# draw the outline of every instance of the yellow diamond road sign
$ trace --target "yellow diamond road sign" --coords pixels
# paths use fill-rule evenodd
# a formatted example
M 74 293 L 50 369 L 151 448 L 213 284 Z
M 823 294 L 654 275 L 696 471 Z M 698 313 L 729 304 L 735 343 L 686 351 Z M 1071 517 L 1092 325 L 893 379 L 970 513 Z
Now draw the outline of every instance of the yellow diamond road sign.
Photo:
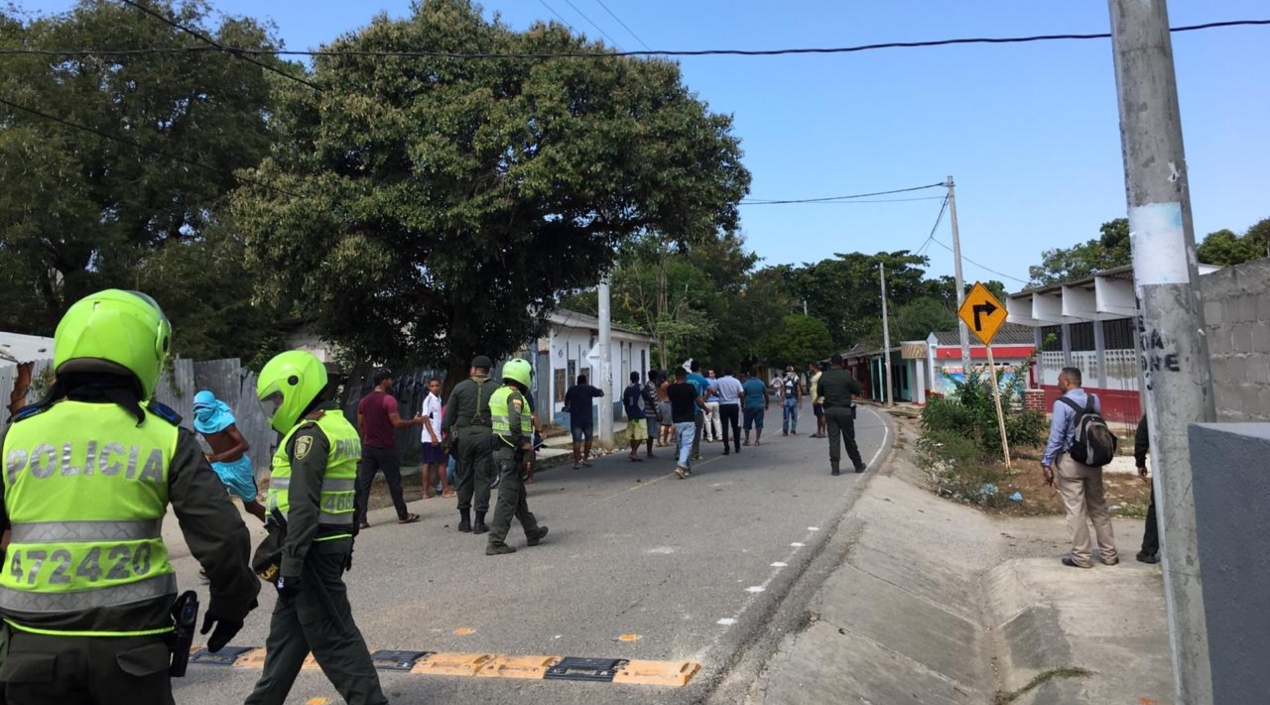
M 1007 310 L 982 283 L 977 282 L 964 300 L 958 312 L 959 317 L 978 338 L 986 345 L 990 345 L 993 338 L 1007 317 Z

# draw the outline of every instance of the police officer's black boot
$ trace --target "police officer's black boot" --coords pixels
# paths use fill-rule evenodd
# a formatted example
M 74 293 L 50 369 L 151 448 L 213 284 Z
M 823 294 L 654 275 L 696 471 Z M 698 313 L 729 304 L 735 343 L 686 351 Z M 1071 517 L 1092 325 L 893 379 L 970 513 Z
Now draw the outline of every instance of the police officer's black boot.
M 836 476 L 840 475 L 839 462 L 838 460 L 831 460 L 831 475 Z
M 458 531 L 463 532 L 472 532 L 472 527 L 470 519 L 470 510 L 460 510 L 461 519 L 459 524 Z
M 489 528 L 485 522 L 485 518 L 486 512 L 477 510 L 475 513 L 475 522 L 472 527 L 472 532 L 475 534 L 483 534 L 488 532 Z

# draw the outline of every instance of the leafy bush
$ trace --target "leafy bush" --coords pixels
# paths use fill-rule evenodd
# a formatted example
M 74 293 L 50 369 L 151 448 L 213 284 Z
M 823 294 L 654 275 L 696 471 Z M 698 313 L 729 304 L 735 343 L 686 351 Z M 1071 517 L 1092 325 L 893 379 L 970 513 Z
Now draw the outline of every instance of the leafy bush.
M 1002 452 L 995 405 L 990 384 L 979 380 L 973 374 L 965 382 L 954 381 L 954 391 L 946 398 L 930 398 L 922 413 L 922 425 L 926 434 L 945 432 L 956 434 L 974 443 L 984 458 L 999 457 Z M 1012 383 L 1002 383 L 1001 393 L 1005 418 L 1006 436 L 1011 448 L 1039 445 L 1045 437 L 1047 426 L 1044 415 L 1039 412 L 1010 412 L 1011 401 L 1016 389 Z

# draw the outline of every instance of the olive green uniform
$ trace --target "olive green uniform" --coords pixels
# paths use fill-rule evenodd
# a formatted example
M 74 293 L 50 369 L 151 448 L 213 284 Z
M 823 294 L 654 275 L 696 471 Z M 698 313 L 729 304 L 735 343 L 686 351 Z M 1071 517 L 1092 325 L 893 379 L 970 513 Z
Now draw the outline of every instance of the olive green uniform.
M 161 578 L 169 589 L 158 589 L 153 597 L 117 601 L 93 590 L 63 594 L 44 608 L 33 603 L 50 592 L 16 596 L 10 590 L 3 601 L 17 600 L 0 609 L 6 623 L 0 629 L 3 653 L 0 675 L 7 705 L 126 703 L 130 705 L 165 705 L 174 703 L 168 671 L 172 607 L 176 594 L 175 577 L 158 575 L 166 560 L 155 550 L 143 556 L 135 537 L 121 533 L 116 546 L 93 550 L 98 557 L 70 563 L 57 555 L 70 556 L 78 533 L 95 521 L 48 524 L 48 533 L 28 540 L 26 555 L 19 556 L 18 522 L 5 569 L 15 568 L 19 559 L 29 577 L 42 583 L 66 585 L 81 579 L 101 584 L 120 572 Z M 94 434 L 100 427 L 90 419 L 115 413 L 121 408 L 96 393 L 81 395 L 72 390 L 69 400 L 87 403 L 74 423 L 65 417 L 75 405 L 59 401 L 40 412 L 21 415 L 0 436 L 7 467 L 0 521 L 6 528 L 20 509 L 23 493 L 11 490 L 18 476 L 29 471 L 51 493 L 70 481 L 91 481 L 101 493 L 110 493 L 114 482 L 146 482 L 150 463 L 130 461 L 121 451 L 140 442 L 128 436 L 145 430 L 129 415 L 123 433 L 97 438 Z M 242 621 L 255 606 L 260 583 L 249 567 L 251 536 L 192 432 L 181 427 L 166 458 L 166 490 L 155 490 L 171 504 L 190 552 L 204 568 L 211 585 L 208 611 L 227 621 Z M 23 471 L 17 460 L 28 452 L 12 443 L 20 423 L 25 437 L 46 438 L 48 445 L 61 456 L 61 472 L 46 474 L 37 471 L 35 455 Z M 162 415 L 146 410 L 144 424 L 178 424 L 180 418 L 163 408 Z M 88 460 L 74 461 L 73 454 L 83 452 L 66 434 L 75 426 L 78 435 L 89 439 Z M 119 507 L 98 495 L 92 504 Z M 145 522 L 119 522 L 121 532 Z M 40 561 L 32 549 L 38 545 L 49 560 Z M 122 560 L 125 548 L 132 548 L 132 560 Z M 107 460 L 130 466 L 126 472 Z M 93 605 L 75 604 L 88 599 Z
M 292 434 L 284 449 L 290 466 L 287 536 L 282 555 L 281 576 L 302 576 L 300 593 L 292 598 L 279 597 L 272 616 L 263 674 L 245 705 L 280 705 L 284 703 L 306 657 L 312 652 L 321 669 L 349 705 L 381 705 L 387 703 L 365 641 L 355 624 L 342 575 L 350 567 L 354 530 L 353 513 L 342 514 L 347 520 L 335 525 L 323 510 L 321 496 L 332 445 L 325 433 L 312 421 L 322 413 L 342 413 L 332 405 L 325 404 L 302 421 L 303 426 Z M 357 447 L 340 450 L 346 456 L 361 453 L 355 430 L 349 442 Z
M 858 381 L 842 368 L 831 368 L 822 372 L 818 386 L 818 392 L 824 399 L 823 405 L 829 441 L 829 453 L 832 467 L 836 472 L 840 461 L 841 445 L 845 443 L 848 456 L 858 472 L 865 467 L 855 439 L 854 418 L 851 399 L 853 395 L 859 395 L 863 391 Z
M 488 403 L 499 385 L 485 377 L 472 377 L 459 383 L 450 394 L 442 426 L 447 431 L 450 441 L 457 448 L 456 461 L 458 466 L 457 483 L 457 507 L 462 514 L 474 508 L 479 516 L 488 511 L 494 472 L 491 445 L 492 434 Z
M 500 476 L 496 510 L 490 526 L 488 545 L 494 547 L 504 545 L 513 516 L 520 522 L 528 539 L 535 540 L 539 530 L 535 516 L 528 509 L 524 482 L 528 475 L 524 458 L 530 453 L 523 448 L 532 445 L 533 438 L 532 409 L 520 392 L 513 390 L 507 402 L 508 422 L 511 431 L 506 435 L 496 434 L 497 449 L 492 454 Z

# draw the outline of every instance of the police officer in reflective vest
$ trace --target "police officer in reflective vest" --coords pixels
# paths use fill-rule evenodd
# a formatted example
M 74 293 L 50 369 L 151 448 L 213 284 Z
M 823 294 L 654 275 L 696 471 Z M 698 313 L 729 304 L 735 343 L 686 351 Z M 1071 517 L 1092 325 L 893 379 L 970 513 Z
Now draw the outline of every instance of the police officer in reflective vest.
M 495 392 L 489 402 L 489 413 L 492 420 L 493 440 L 493 458 L 500 476 L 496 509 L 490 529 L 486 555 L 512 554 L 516 550 L 505 543 L 513 515 L 522 524 L 529 546 L 536 546 L 548 532 L 548 526 L 539 525 L 527 505 L 524 482 L 528 475 L 525 459 L 532 451 L 534 428 L 531 408 L 526 401 L 531 379 L 531 366 L 525 359 L 513 359 L 505 363 L 502 371 L 504 385 Z
M 342 574 L 351 566 L 354 532 L 354 501 L 357 467 L 361 454 L 360 435 L 335 404 L 326 401 L 328 378 L 324 364 L 305 350 L 280 353 L 267 363 L 258 377 L 257 394 L 271 426 L 284 436 L 273 458 L 268 494 L 268 510 L 280 512 L 286 519 L 286 535 L 276 587 L 278 595 L 266 644 L 266 658 L 261 678 L 246 705 L 283 704 L 309 652 L 346 702 L 352 705 L 379 705 L 387 703 L 365 642 L 353 619 Z
M 176 580 L 160 530 L 170 501 L 189 548 L 210 579 L 210 602 L 203 628 L 211 651 L 219 651 L 240 630 L 259 593 L 259 582 L 248 567 L 251 537 L 191 431 L 177 426 L 180 420 L 171 410 L 151 400 L 171 343 L 171 327 L 155 301 L 142 293 L 106 289 L 72 304 L 55 331 L 54 382 L 44 401 L 19 411 L 3 436 L 3 522 L 12 532 L 0 580 L 0 613 L 7 642 L 0 669 L 8 705 L 125 703 L 143 705 L 174 703 L 169 674 Z

